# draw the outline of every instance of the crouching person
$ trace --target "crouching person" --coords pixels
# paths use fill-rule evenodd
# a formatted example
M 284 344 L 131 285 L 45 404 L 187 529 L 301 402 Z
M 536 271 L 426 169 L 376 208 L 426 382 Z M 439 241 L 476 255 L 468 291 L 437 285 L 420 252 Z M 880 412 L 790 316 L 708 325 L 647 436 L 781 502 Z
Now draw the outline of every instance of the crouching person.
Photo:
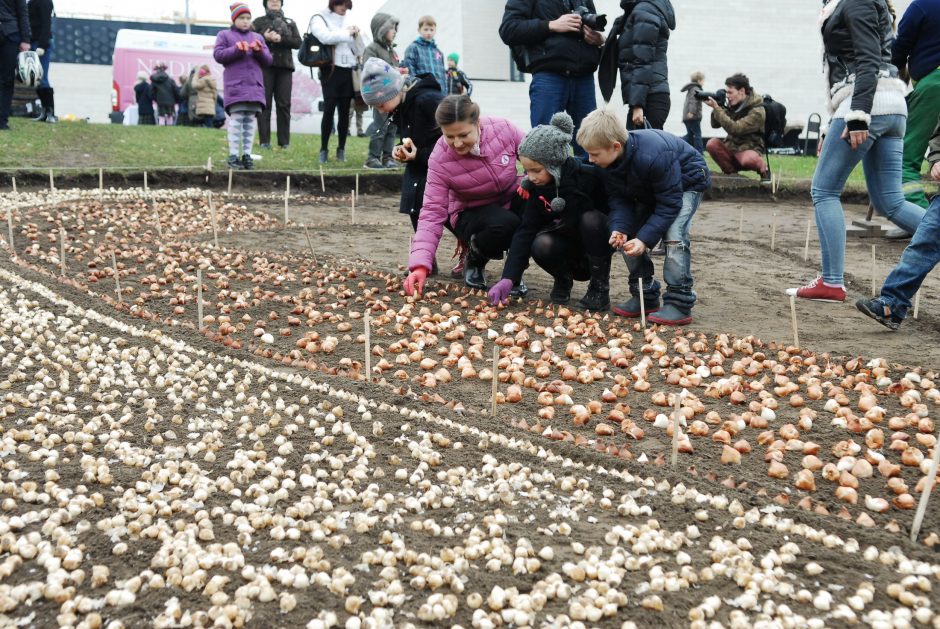
M 566 112 L 559 112 L 552 117 L 550 125 L 540 125 L 528 133 L 519 147 L 519 159 L 527 173 L 517 192 L 523 205 L 521 225 L 514 235 L 500 279 L 488 292 L 492 305 L 505 302 L 514 286 L 518 285 L 531 257 L 555 279 L 550 296 L 552 303 L 568 304 L 574 280 L 590 280 L 587 292 L 578 303 L 582 308 L 594 311 L 609 309 L 609 278 L 612 250 L 608 244 L 609 234 L 607 226 L 606 201 L 599 169 L 583 163 L 571 155 L 574 126 L 572 118 Z
M 614 313 L 627 317 L 640 317 L 639 291 L 643 288 L 646 310 L 655 313 L 648 317 L 649 321 L 663 325 L 686 325 L 692 321 L 692 311 L 696 298 L 691 270 L 690 225 L 704 192 L 710 185 L 710 176 L 704 158 L 693 147 L 674 135 L 654 129 L 627 132 L 623 123 L 612 110 L 600 109 L 585 117 L 576 140 L 587 151 L 590 161 L 602 167 L 609 208 L 610 244 L 623 252 L 629 273 L 630 301 L 613 307 Z M 667 288 L 660 307 L 660 284 L 654 278 L 654 268 L 648 252 L 662 238 L 667 249 L 662 274 Z

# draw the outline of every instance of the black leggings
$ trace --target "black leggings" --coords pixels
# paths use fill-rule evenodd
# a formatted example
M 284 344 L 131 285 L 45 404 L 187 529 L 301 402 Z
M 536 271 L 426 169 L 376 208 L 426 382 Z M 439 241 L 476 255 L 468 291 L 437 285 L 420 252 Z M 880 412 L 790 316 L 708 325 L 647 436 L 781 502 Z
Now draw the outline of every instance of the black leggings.
M 610 232 L 607 225 L 607 215 L 597 211 L 590 211 L 581 216 L 578 227 L 578 234 L 559 230 L 541 233 L 534 240 L 531 249 L 531 256 L 536 263 L 552 276 L 564 275 L 572 272 L 576 279 L 588 279 L 580 276 L 587 267 L 582 259 L 585 256 L 598 257 L 611 256 L 612 250 L 608 243 Z
M 647 94 L 646 103 L 644 110 L 644 116 L 649 124 L 650 128 L 662 130 L 667 119 L 671 106 L 671 99 L 668 93 Z M 632 121 L 632 110 L 628 113 L 627 124 L 627 128 L 630 130 L 637 128 Z
M 349 111 L 351 98 L 329 98 L 324 100 L 324 110 L 321 125 L 321 150 L 328 150 L 330 137 L 332 133 L 334 121 L 334 116 L 338 109 L 339 118 L 337 127 L 338 141 L 338 149 L 345 149 L 346 140 L 348 135 L 349 127 Z
M 507 209 L 496 205 L 489 205 L 472 208 L 468 208 L 460 213 L 455 226 L 454 231 L 458 238 L 469 244 L 472 238 L 474 245 L 479 252 L 488 259 L 499 259 L 510 246 L 512 238 L 520 223 L 519 216 Z

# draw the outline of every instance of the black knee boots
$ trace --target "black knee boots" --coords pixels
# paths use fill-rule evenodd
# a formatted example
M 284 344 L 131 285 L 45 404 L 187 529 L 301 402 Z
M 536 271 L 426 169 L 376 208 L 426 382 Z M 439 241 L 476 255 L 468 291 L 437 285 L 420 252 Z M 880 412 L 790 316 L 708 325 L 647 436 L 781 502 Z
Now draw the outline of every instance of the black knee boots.
M 40 115 L 34 121 L 53 123 L 57 122 L 57 117 L 55 116 L 54 95 L 54 89 L 50 87 L 41 87 L 37 89 L 37 94 L 40 100 L 42 111 Z
M 592 311 L 601 311 L 606 310 L 610 307 L 609 294 L 609 278 L 611 266 L 611 258 L 609 255 L 600 257 L 589 256 L 590 280 L 586 294 L 578 302 L 581 308 Z

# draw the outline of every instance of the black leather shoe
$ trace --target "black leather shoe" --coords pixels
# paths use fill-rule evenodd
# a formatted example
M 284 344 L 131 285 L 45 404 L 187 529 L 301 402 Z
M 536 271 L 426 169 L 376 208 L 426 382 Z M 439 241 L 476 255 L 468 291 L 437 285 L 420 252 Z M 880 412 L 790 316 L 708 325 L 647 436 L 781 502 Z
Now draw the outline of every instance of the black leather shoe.
M 573 285 L 573 278 L 570 276 L 554 276 L 554 283 L 550 295 L 551 301 L 556 304 L 569 304 L 571 292 Z
M 510 295 L 514 297 L 521 298 L 525 297 L 528 293 L 529 290 L 524 281 L 525 280 L 520 279 L 520 282 L 516 285 L 513 288 L 510 292 Z

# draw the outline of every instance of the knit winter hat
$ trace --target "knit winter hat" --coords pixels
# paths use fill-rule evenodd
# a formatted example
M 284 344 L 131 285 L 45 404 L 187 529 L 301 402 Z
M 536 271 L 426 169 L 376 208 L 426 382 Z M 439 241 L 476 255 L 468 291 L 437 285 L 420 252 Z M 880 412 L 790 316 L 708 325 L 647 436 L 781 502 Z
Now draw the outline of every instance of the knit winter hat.
M 451 52 L 447 57 L 448 60 L 452 60 L 453 61 L 455 65 L 459 65 L 459 61 L 460 57 L 459 56 L 456 52 Z
M 401 92 L 404 79 L 398 69 L 376 57 L 372 57 L 364 64 L 361 74 L 361 95 L 366 105 L 373 106 L 378 106 L 391 100 Z
M 149 74 L 142 70 L 137 72 L 136 76 L 137 82 L 143 82 L 148 80 L 149 78 Z
M 518 150 L 519 155 L 540 163 L 555 180 L 556 190 L 560 185 L 562 166 L 571 154 L 571 142 L 573 138 L 574 126 L 572 118 L 566 112 L 558 112 L 552 116 L 550 125 L 540 125 L 530 131 L 525 137 Z M 551 201 L 553 211 L 560 212 L 564 210 L 565 202 L 563 198 L 557 197 Z
M 242 14 L 245 13 L 251 14 L 251 10 L 247 4 L 242 2 L 235 2 L 230 5 L 231 14 L 231 18 L 233 22 Z

